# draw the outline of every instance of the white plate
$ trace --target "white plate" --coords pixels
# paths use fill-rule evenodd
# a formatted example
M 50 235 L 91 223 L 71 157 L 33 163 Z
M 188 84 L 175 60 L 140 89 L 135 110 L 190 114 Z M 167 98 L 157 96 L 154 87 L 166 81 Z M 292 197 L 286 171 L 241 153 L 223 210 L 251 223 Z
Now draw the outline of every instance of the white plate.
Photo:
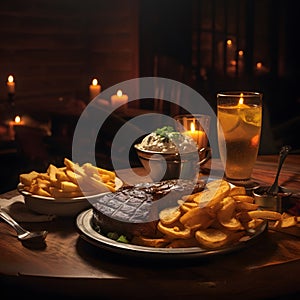
M 61 216 L 75 216 L 80 212 L 92 206 L 88 200 L 96 197 L 101 194 L 91 196 L 70 198 L 64 198 L 58 199 L 50 197 L 46 197 L 32 194 L 22 189 L 23 185 L 19 183 L 17 188 L 20 194 L 24 195 L 24 201 L 27 208 L 33 211 L 41 214 Z M 115 182 L 117 191 L 124 183 L 116 176 Z
M 92 208 L 82 212 L 77 216 L 76 223 L 83 239 L 96 246 L 109 251 L 121 254 L 133 255 L 134 257 L 157 258 L 175 259 L 182 258 L 186 259 L 189 258 L 198 258 L 235 251 L 244 247 L 249 246 L 267 229 L 267 223 L 265 220 L 260 227 L 256 229 L 256 232 L 247 239 L 243 238 L 235 244 L 219 249 L 213 250 L 209 250 L 198 247 L 180 248 L 159 248 L 139 246 L 131 244 L 127 244 L 115 241 L 101 234 L 94 230 L 91 224 L 93 214 L 93 210 Z

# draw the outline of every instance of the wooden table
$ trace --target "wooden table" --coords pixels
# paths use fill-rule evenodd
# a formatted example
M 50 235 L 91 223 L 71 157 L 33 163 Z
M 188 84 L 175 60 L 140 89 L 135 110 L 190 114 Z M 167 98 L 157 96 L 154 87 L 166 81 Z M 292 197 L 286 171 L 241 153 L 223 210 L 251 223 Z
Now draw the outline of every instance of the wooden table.
M 103 299 L 121 296 L 134 299 L 159 299 L 163 298 L 182 299 L 199 298 L 220 298 L 224 299 L 238 297 L 240 299 L 277 298 L 290 296 L 295 298 L 300 292 L 300 238 L 292 235 L 280 232 L 267 231 L 251 247 L 247 247 L 231 253 L 187 260 L 172 260 L 166 261 L 134 258 L 109 252 L 87 242 L 80 237 L 75 222 L 74 218 L 59 218 L 54 221 L 46 223 L 25 224 L 28 229 L 49 229 L 46 249 L 34 250 L 26 248 L 16 239 L 14 230 L 5 223 L 0 221 L 0 277 L 1 291 L 9 291 L 13 294 L 22 292 L 32 294 L 35 287 L 37 288 L 36 295 L 43 297 L 48 294 L 52 297 L 58 296 L 79 297 L 79 298 L 96 296 Z M 289 155 L 283 166 L 280 178 L 280 183 L 291 189 L 300 191 L 300 155 Z M 257 179 L 267 183 L 273 182 L 277 163 L 277 156 L 263 156 L 258 159 L 253 175 Z M 143 168 L 136 171 L 143 174 Z M 123 175 L 127 171 L 122 169 Z M 300 228 L 296 228 L 299 234 Z

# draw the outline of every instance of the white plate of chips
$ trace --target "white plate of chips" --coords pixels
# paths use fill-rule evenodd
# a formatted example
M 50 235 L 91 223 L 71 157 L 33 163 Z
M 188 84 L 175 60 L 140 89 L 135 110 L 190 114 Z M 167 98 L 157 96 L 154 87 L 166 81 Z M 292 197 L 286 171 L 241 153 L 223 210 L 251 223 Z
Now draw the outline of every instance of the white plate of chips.
M 124 184 L 119 178 L 115 176 L 113 172 L 87 164 L 80 166 L 65 158 L 65 166 L 60 168 L 50 164 L 45 173 L 32 172 L 20 175 L 20 182 L 17 187 L 20 194 L 24 196 L 24 201 L 27 208 L 37 213 L 42 214 L 60 216 L 74 216 L 91 206 L 90 200 L 104 193 L 116 191 Z
M 23 184 L 19 183 L 17 187 L 18 191 L 24 196 L 24 201 L 27 208 L 37 213 L 42 214 L 59 216 L 64 217 L 70 217 L 75 216 L 82 211 L 86 209 L 91 207 L 91 203 L 88 201 L 102 194 L 78 197 L 70 198 L 58 198 L 48 197 L 37 195 L 32 194 L 24 190 Z M 120 188 L 123 184 L 121 180 L 117 177 L 115 178 L 116 184 L 116 190 Z

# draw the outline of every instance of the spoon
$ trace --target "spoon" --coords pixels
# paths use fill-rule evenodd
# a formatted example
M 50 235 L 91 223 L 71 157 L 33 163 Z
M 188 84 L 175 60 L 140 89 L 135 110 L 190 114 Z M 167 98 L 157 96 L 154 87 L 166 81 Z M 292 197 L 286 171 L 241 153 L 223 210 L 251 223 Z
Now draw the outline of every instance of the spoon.
M 281 169 L 282 166 L 288 154 L 291 149 L 291 146 L 287 145 L 281 148 L 279 155 L 279 159 L 277 171 L 276 176 L 274 182 L 267 191 L 267 194 L 277 194 L 279 190 L 278 181 L 279 176 Z
M 17 237 L 23 244 L 23 242 L 27 244 L 38 244 L 44 242 L 45 239 L 48 233 L 48 231 L 29 231 L 20 226 L 12 217 L 0 208 L 0 217 L 6 222 L 14 228 L 17 233 Z

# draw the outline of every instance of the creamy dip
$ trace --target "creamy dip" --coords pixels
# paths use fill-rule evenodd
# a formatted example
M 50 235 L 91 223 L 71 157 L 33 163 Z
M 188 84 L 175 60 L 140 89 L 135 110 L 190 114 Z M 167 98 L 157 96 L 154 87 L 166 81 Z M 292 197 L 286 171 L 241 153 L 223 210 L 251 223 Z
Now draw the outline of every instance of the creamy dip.
M 181 152 L 179 153 L 188 152 L 192 152 L 197 150 L 196 145 L 194 141 L 190 136 L 186 135 L 174 130 L 172 126 L 164 126 L 166 127 L 159 128 L 155 131 L 149 134 L 143 139 L 141 143 L 136 145 L 136 147 L 142 150 L 146 150 L 151 151 L 167 153 L 172 153 Z

